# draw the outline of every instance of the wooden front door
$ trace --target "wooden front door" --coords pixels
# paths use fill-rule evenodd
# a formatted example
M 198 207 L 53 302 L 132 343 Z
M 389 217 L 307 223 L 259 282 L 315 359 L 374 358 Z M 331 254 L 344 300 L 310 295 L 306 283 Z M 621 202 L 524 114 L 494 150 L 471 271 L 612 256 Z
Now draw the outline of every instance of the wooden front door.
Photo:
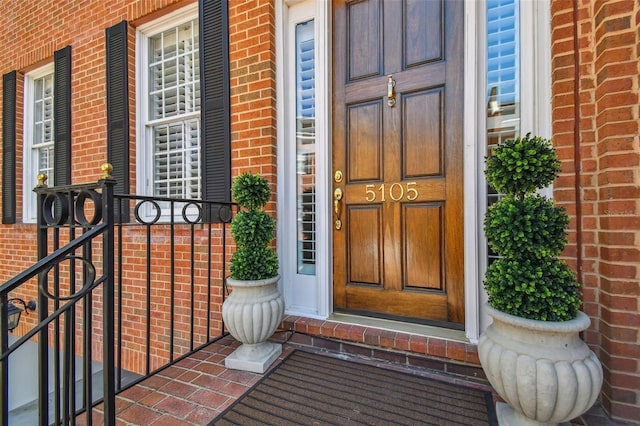
M 337 311 L 347 311 L 376 316 L 442 322 L 458 327 L 464 323 L 463 261 L 463 142 L 462 138 L 463 82 L 463 1 L 428 0 L 372 0 L 356 1 L 334 0 L 333 68 L 333 94 L 334 306 Z

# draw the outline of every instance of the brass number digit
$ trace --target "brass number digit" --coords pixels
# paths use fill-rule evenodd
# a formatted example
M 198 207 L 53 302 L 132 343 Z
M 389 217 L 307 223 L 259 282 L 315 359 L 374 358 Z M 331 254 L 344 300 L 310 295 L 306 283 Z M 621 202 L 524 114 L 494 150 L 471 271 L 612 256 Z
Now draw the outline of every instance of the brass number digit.
M 408 182 L 407 185 L 407 200 L 412 201 L 417 199 L 419 194 L 417 188 L 416 189 L 417 182 Z
M 385 183 L 381 184 L 379 188 L 378 188 L 381 194 L 381 201 L 384 202 L 386 201 L 385 196 Z
M 401 200 L 404 196 L 404 190 L 403 186 L 399 183 L 393 183 L 390 187 L 389 192 L 390 198 L 394 201 L 398 202 L 397 201 Z M 394 190 L 395 188 L 399 188 L 400 192 L 399 196 L 397 197 L 394 196 Z
M 374 202 L 376 199 L 376 194 L 373 189 L 374 185 L 370 184 L 365 186 L 365 197 L 367 202 Z

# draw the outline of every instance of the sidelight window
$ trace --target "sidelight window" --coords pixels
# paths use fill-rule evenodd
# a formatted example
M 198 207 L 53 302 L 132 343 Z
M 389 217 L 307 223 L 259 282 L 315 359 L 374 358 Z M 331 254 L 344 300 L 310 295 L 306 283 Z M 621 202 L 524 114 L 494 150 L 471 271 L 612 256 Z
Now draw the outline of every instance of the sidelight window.
M 315 198 L 316 190 L 315 145 L 316 141 L 315 122 L 315 72 L 314 21 L 310 20 L 296 25 L 295 35 L 296 57 L 295 62 L 296 80 L 296 139 L 297 177 L 296 182 L 297 208 L 298 250 L 297 262 L 299 274 L 315 275 L 316 251 L 316 231 Z
M 486 125 L 487 129 L 486 142 L 486 155 L 490 155 L 491 150 L 502 141 L 515 138 L 520 135 L 520 77 L 519 54 L 520 49 L 519 24 L 519 0 L 488 0 L 486 6 L 486 82 L 487 96 Z M 502 196 L 494 189 L 487 184 L 486 207 L 497 201 Z M 488 249 L 488 262 L 490 263 L 497 256 Z
M 282 286 L 288 313 L 325 317 L 328 313 L 329 281 L 330 238 L 328 201 L 325 196 L 328 192 L 329 115 L 329 67 L 328 33 L 328 21 L 331 3 L 306 0 L 298 2 L 276 2 L 276 17 L 283 25 L 275 31 L 280 35 L 277 46 L 277 57 L 278 135 L 278 208 L 279 228 L 278 243 L 281 262 Z

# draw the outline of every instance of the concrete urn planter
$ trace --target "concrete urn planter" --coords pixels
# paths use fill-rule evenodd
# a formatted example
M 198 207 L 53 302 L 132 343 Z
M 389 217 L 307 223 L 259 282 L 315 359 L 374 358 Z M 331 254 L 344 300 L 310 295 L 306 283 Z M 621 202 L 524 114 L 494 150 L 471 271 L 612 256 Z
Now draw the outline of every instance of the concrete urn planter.
M 222 312 L 223 321 L 232 336 L 243 344 L 225 359 L 225 367 L 259 373 L 264 373 L 282 352 L 282 345 L 266 341 L 274 332 L 281 321 L 284 311 L 284 299 L 277 287 L 279 276 L 263 280 L 249 281 L 227 279 L 227 283 L 233 289 L 230 295 L 223 303 Z
M 500 425 L 553 425 L 571 420 L 586 412 L 595 402 L 599 394 L 603 379 L 601 364 L 595 355 L 577 334 L 589 327 L 590 319 L 580 311 L 575 319 L 563 322 L 549 322 L 525 319 L 507 314 L 487 306 L 489 315 L 493 318 L 493 322 L 481 336 L 479 342 L 479 359 L 488 379 L 500 397 L 509 404 L 497 403 L 498 420 Z

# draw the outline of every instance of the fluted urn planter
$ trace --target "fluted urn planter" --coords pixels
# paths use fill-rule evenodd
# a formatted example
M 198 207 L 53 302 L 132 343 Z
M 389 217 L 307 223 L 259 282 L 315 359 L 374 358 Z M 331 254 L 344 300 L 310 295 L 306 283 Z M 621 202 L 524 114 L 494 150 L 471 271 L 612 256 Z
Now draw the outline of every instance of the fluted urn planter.
M 597 399 L 603 380 L 601 364 L 595 355 L 580 338 L 578 333 L 588 328 L 591 320 L 581 311 L 575 319 L 562 322 L 550 322 L 525 319 L 507 314 L 487 306 L 488 313 L 494 321 L 481 336 L 479 342 L 479 358 L 488 380 L 503 400 L 509 404 L 497 403 L 499 425 L 555 425 L 575 418 L 587 411 Z
M 282 352 L 282 345 L 267 341 L 273 334 L 281 320 L 284 312 L 284 299 L 277 287 L 279 276 L 267 279 L 251 281 L 235 280 L 228 277 L 227 282 L 233 289 L 230 295 L 223 303 L 222 312 L 223 321 L 232 336 L 243 344 L 225 359 L 226 368 L 262 373 L 275 361 Z

